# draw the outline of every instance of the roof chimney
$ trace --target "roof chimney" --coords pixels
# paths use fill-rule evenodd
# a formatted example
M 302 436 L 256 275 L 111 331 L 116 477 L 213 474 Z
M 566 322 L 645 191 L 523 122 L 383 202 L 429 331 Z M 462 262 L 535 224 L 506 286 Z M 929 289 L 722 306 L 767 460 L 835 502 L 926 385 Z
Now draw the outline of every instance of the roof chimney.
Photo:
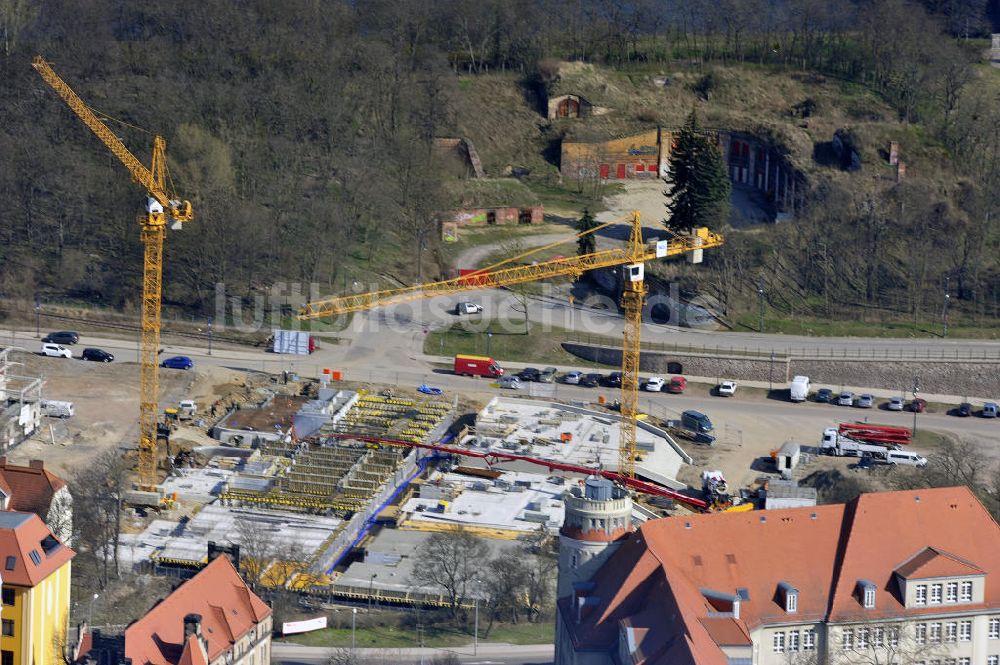
M 200 614 L 192 613 L 186 615 L 183 620 L 184 624 L 184 638 L 185 643 L 189 637 L 193 635 L 201 638 L 201 627 L 202 617 Z
M 44 460 L 29 460 L 29 468 L 40 470 L 44 470 Z

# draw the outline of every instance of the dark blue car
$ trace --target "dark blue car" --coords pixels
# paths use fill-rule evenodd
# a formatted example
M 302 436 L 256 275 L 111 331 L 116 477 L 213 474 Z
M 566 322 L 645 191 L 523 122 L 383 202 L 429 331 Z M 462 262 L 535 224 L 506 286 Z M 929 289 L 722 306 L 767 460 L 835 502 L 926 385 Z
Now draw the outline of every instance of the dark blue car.
M 193 368 L 194 363 L 189 357 L 183 356 L 175 356 L 166 359 L 161 362 L 161 367 L 175 369 L 189 370 Z

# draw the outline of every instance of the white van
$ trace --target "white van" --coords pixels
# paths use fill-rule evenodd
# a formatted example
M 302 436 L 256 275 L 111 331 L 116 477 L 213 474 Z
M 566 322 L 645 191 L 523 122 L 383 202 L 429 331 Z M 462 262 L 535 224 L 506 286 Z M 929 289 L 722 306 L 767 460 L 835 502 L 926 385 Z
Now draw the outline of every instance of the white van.
M 794 376 L 790 385 L 790 399 L 794 402 L 802 402 L 806 400 L 810 391 L 810 384 L 809 377 L 805 376 Z
M 928 464 L 926 458 L 914 452 L 902 450 L 888 450 L 885 460 L 887 464 L 894 465 L 903 465 L 919 467 L 924 467 Z

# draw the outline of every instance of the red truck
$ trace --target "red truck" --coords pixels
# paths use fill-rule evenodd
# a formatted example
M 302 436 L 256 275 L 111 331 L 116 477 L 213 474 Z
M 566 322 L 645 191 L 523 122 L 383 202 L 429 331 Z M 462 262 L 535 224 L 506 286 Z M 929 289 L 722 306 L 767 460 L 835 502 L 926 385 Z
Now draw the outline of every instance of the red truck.
M 497 378 L 503 375 L 504 371 L 497 361 L 489 357 L 469 355 L 456 355 L 454 359 L 454 373 L 457 375 L 476 376 L 480 376 L 492 378 Z
M 670 379 L 666 387 L 666 392 L 678 394 L 683 393 L 686 387 L 686 379 L 682 376 L 672 376 Z

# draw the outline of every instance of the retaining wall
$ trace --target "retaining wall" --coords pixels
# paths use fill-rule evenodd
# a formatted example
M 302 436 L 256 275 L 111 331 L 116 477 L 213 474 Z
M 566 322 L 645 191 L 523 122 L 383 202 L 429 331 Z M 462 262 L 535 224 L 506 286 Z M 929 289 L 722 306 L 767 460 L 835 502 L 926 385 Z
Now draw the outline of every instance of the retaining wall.
M 996 360 L 902 359 L 859 358 L 838 360 L 782 355 L 756 357 L 717 355 L 682 352 L 644 351 L 640 359 L 640 370 L 649 373 L 668 374 L 673 372 L 672 364 L 680 363 L 683 374 L 748 381 L 772 381 L 776 384 L 786 383 L 795 375 L 808 375 L 813 384 L 860 386 L 878 389 L 909 390 L 917 377 L 923 393 L 965 396 L 971 395 L 1000 397 L 1000 361 Z M 589 361 L 614 366 L 621 366 L 622 352 L 620 348 L 566 342 L 561 345 L 567 352 Z

